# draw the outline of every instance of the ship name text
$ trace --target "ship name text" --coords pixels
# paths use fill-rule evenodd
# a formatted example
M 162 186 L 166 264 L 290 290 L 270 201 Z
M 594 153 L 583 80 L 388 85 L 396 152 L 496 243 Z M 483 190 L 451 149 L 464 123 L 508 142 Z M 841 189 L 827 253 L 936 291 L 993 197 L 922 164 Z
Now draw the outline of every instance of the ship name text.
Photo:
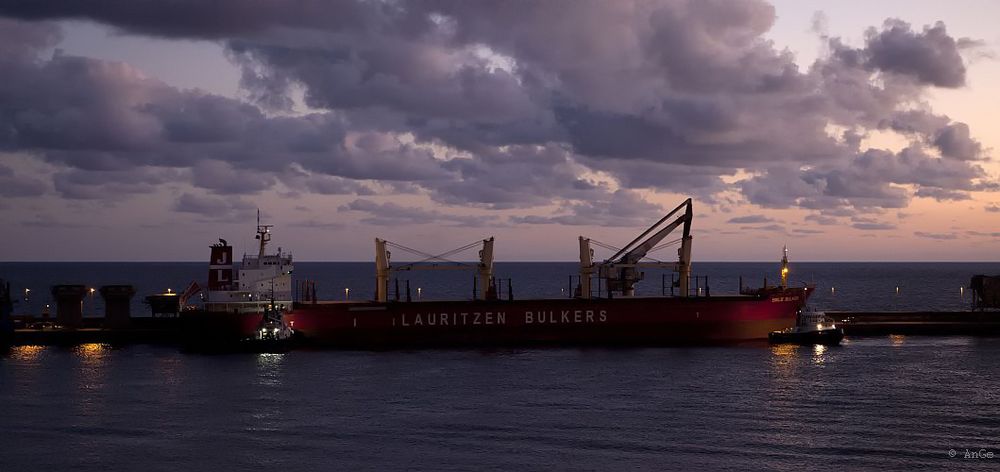
M 393 326 L 407 327 L 422 326 L 465 326 L 488 325 L 507 325 L 507 313 L 503 311 L 485 311 L 481 312 L 453 312 L 401 314 L 392 318 Z M 570 324 L 582 324 L 603 323 L 607 321 L 608 315 L 607 310 L 545 310 L 541 311 L 525 311 L 523 317 L 523 325 Z

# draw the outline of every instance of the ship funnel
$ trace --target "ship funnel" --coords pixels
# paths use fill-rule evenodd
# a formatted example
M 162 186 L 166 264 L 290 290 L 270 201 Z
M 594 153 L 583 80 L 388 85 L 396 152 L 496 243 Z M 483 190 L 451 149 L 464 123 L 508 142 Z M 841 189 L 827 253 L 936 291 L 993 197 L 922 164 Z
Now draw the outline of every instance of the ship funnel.
M 233 250 L 232 246 L 225 244 L 225 240 L 220 239 L 220 243 L 211 246 L 211 257 L 209 265 L 208 290 L 215 291 L 231 290 L 234 283 L 233 276 Z

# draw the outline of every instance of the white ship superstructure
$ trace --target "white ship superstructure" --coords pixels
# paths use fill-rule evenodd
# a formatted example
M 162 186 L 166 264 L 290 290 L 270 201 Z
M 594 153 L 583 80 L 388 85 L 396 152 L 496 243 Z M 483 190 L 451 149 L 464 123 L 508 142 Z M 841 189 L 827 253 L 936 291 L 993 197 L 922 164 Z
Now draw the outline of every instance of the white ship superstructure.
M 257 255 L 244 255 L 237 274 L 232 259 L 232 247 L 222 238 L 219 243 L 212 246 L 212 258 L 210 262 L 209 279 L 204 301 L 206 311 L 215 311 L 249 313 L 284 312 L 292 307 L 292 275 L 294 268 L 291 254 L 282 252 L 280 248 L 273 254 L 266 254 L 266 245 L 270 242 L 272 225 L 261 225 L 258 218 L 256 239 L 260 242 Z

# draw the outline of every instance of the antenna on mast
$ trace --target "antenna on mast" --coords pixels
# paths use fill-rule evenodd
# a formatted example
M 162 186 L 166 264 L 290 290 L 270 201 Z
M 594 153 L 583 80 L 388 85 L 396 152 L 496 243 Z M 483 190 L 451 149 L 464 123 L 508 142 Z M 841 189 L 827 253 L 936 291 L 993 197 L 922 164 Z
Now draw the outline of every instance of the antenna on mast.
M 262 259 L 265 253 L 265 249 L 266 243 L 270 241 L 270 228 L 274 225 L 260 225 L 260 211 L 258 207 L 257 212 L 257 235 L 254 237 L 260 241 L 259 248 L 259 252 L 258 257 Z

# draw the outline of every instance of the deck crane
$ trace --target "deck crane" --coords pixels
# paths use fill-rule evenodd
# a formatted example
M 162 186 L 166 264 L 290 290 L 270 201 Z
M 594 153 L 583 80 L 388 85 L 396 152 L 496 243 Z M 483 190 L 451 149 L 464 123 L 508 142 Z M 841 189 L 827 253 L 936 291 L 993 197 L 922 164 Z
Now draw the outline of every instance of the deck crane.
M 691 271 L 691 249 L 692 237 L 689 233 L 693 216 L 691 199 L 689 198 L 611 257 L 600 263 L 593 263 L 593 251 L 590 246 L 591 239 L 580 236 L 580 283 L 578 297 L 587 299 L 591 298 L 591 276 L 596 272 L 605 282 L 609 296 L 616 293 L 626 296 L 634 296 L 634 285 L 643 278 L 643 273 L 639 269 L 648 267 L 671 268 L 679 274 L 679 287 L 681 296 L 688 296 L 689 282 Z M 651 262 L 643 260 L 664 238 L 681 225 L 683 234 L 679 240 L 678 261 L 674 263 L 657 261 Z
M 484 300 L 497 298 L 496 288 L 493 282 L 493 257 L 494 237 L 490 237 L 440 254 L 430 254 L 379 238 L 375 238 L 376 287 L 375 300 L 384 303 L 389 300 L 389 282 L 391 274 L 395 272 L 418 270 L 476 270 L 478 283 L 474 290 L 476 297 Z M 425 258 L 417 262 L 394 265 L 390 263 L 391 254 L 388 248 L 390 246 Z M 477 264 L 471 264 L 448 260 L 447 257 L 482 244 L 482 249 L 478 252 L 479 260 Z

